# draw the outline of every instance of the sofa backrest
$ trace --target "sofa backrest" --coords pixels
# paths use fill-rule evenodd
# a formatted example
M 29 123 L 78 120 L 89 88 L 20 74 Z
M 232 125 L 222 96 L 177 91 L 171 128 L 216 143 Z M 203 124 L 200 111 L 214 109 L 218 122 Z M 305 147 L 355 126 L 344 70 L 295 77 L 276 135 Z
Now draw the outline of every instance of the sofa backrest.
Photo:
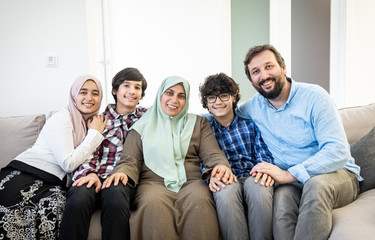
M 46 116 L 43 114 L 38 114 L 36 115 L 32 115 L 12 117 L 0 117 L 0 168 L 5 166 L 19 154 L 32 146 L 35 142 L 40 132 L 46 121 Z
M 339 110 L 341 115 L 344 127 L 349 144 L 352 144 L 356 142 L 365 135 L 371 130 L 375 127 L 375 103 L 363 106 L 343 108 Z
M 0 168 L 5 166 L 19 154 L 33 145 L 46 121 L 46 116 L 43 114 L 35 114 L 37 115 L 32 115 L 13 117 L 0 117 Z M 362 137 L 368 133 L 371 129 L 375 127 L 375 103 L 369 105 L 363 106 L 343 108 L 339 110 L 342 118 L 344 127 L 347 137 L 349 143 L 352 144 L 358 141 Z

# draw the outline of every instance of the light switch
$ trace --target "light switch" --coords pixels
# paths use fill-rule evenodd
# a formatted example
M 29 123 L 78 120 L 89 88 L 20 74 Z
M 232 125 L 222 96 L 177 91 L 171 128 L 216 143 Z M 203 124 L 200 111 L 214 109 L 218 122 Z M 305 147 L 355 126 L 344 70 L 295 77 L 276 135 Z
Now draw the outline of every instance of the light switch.
M 56 54 L 49 54 L 45 57 L 47 58 L 46 61 L 46 66 L 49 67 L 57 67 L 58 65 L 58 55 Z

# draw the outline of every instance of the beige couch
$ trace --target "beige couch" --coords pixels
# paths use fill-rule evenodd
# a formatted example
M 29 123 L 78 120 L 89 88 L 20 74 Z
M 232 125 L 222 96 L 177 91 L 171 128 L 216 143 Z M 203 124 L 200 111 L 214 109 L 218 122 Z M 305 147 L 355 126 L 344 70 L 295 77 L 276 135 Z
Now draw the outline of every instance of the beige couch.
M 333 226 L 330 239 L 373 239 L 375 236 L 375 130 L 371 131 L 375 126 L 375 103 L 371 105 L 341 109 L 340 111 L 349 143 L 352 144 L 352 155 L 356 158 L 357 164 L 361 166 L 363 174 L 360 174 L 365 178 L 365 182 L 361 184 L 362 192 L 356 201 L 342 208 L 333 210 Z M 32 145 L 37 137 L 46 120 L 46 116 L 42 114 L 38 115 L 0 118 L 0 168 L 3 167 L 17 155 Z M 100 211 L 96 211 L 91 220 L 89 239 L 101 239 Z

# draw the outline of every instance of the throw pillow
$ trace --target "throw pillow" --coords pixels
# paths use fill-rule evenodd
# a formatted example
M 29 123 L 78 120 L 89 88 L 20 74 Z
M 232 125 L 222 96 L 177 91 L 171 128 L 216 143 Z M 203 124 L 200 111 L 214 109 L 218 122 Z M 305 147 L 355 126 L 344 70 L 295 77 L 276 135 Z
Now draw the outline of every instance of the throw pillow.
M 32 115 L 13 117 L 0 117 L 0 157 L 1 155 L 0 164 L 0 168 L 5 166 L 16 157 L 16 156 L 32 146 L 35 142 L 42 128 L 46 121 L 46 118 L 44 114 L 35 114 L 37 115 Z
M 357 142 L 351 145 L 351 153 L 354 159 L 355 159 L 355 163 L 361 167 L 360 175 L 365 179 L 360 182 L 360 193 L 361 193 L 370 189 L 375 188 L 375 127 L 369 133 L 364 136 Z

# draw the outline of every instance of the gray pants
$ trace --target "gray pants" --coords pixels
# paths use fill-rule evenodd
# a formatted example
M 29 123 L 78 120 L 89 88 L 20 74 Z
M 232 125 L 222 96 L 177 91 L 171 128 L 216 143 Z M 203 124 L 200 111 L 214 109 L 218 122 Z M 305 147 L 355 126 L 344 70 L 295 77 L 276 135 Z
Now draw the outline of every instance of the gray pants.
M 272 205 L 273 187 L 265 187 L 255 183 L 253 177 L 249 177 L 247 178 L 239 178 L 237 183 L 233 183 L 230 185 L 226 185 L 226 187 L 220 191 L 213 194 L 216 206 L 222 238 L 226 240 L 233 239 L 237 240 L 248 239 L 254 240 L 261 239 L 272 239 Z
M 274 201 L 273 228 L 274 238 L 283 240 L 300 239 L 306 240 L 311 239 L 315 240 L 328 239 L 332 226 L 332 209 L 342 207 L 352 202 L 357 198 L 359 189 L 359 183 L 355 174 L 343 169 L 332 173 L 319 175 L 311 178 L 303 185 L 299 183 L 281 185 L 275 184 Z
M 213 194 L 216 205 L 222 237 L 225 239 L 249 239 L 249 235 L 252 240 L 263 239 L 272 239 L 272 228 L 274 240 L 290 240 L 294 239 L 299 240 L 311 239 L 315 240 L 324 239 L 328 239 L 332 226 L 332 209 L 342 207 L 352 202 L 357 198 L 359 190 L 359 183 L 355 174 L 343 169 L 332 173 L 319 175 L 311 178 L 303 185 L 300 183 L 286 184 L 282 185 L 276 183 L 274 187 L 265 187 L 254 183 L 254 178 L 240 178 L 238 182 L 230 185 L 218 192 Z M 248 209 L 248 213 L 246 218 L 246 205 Z

